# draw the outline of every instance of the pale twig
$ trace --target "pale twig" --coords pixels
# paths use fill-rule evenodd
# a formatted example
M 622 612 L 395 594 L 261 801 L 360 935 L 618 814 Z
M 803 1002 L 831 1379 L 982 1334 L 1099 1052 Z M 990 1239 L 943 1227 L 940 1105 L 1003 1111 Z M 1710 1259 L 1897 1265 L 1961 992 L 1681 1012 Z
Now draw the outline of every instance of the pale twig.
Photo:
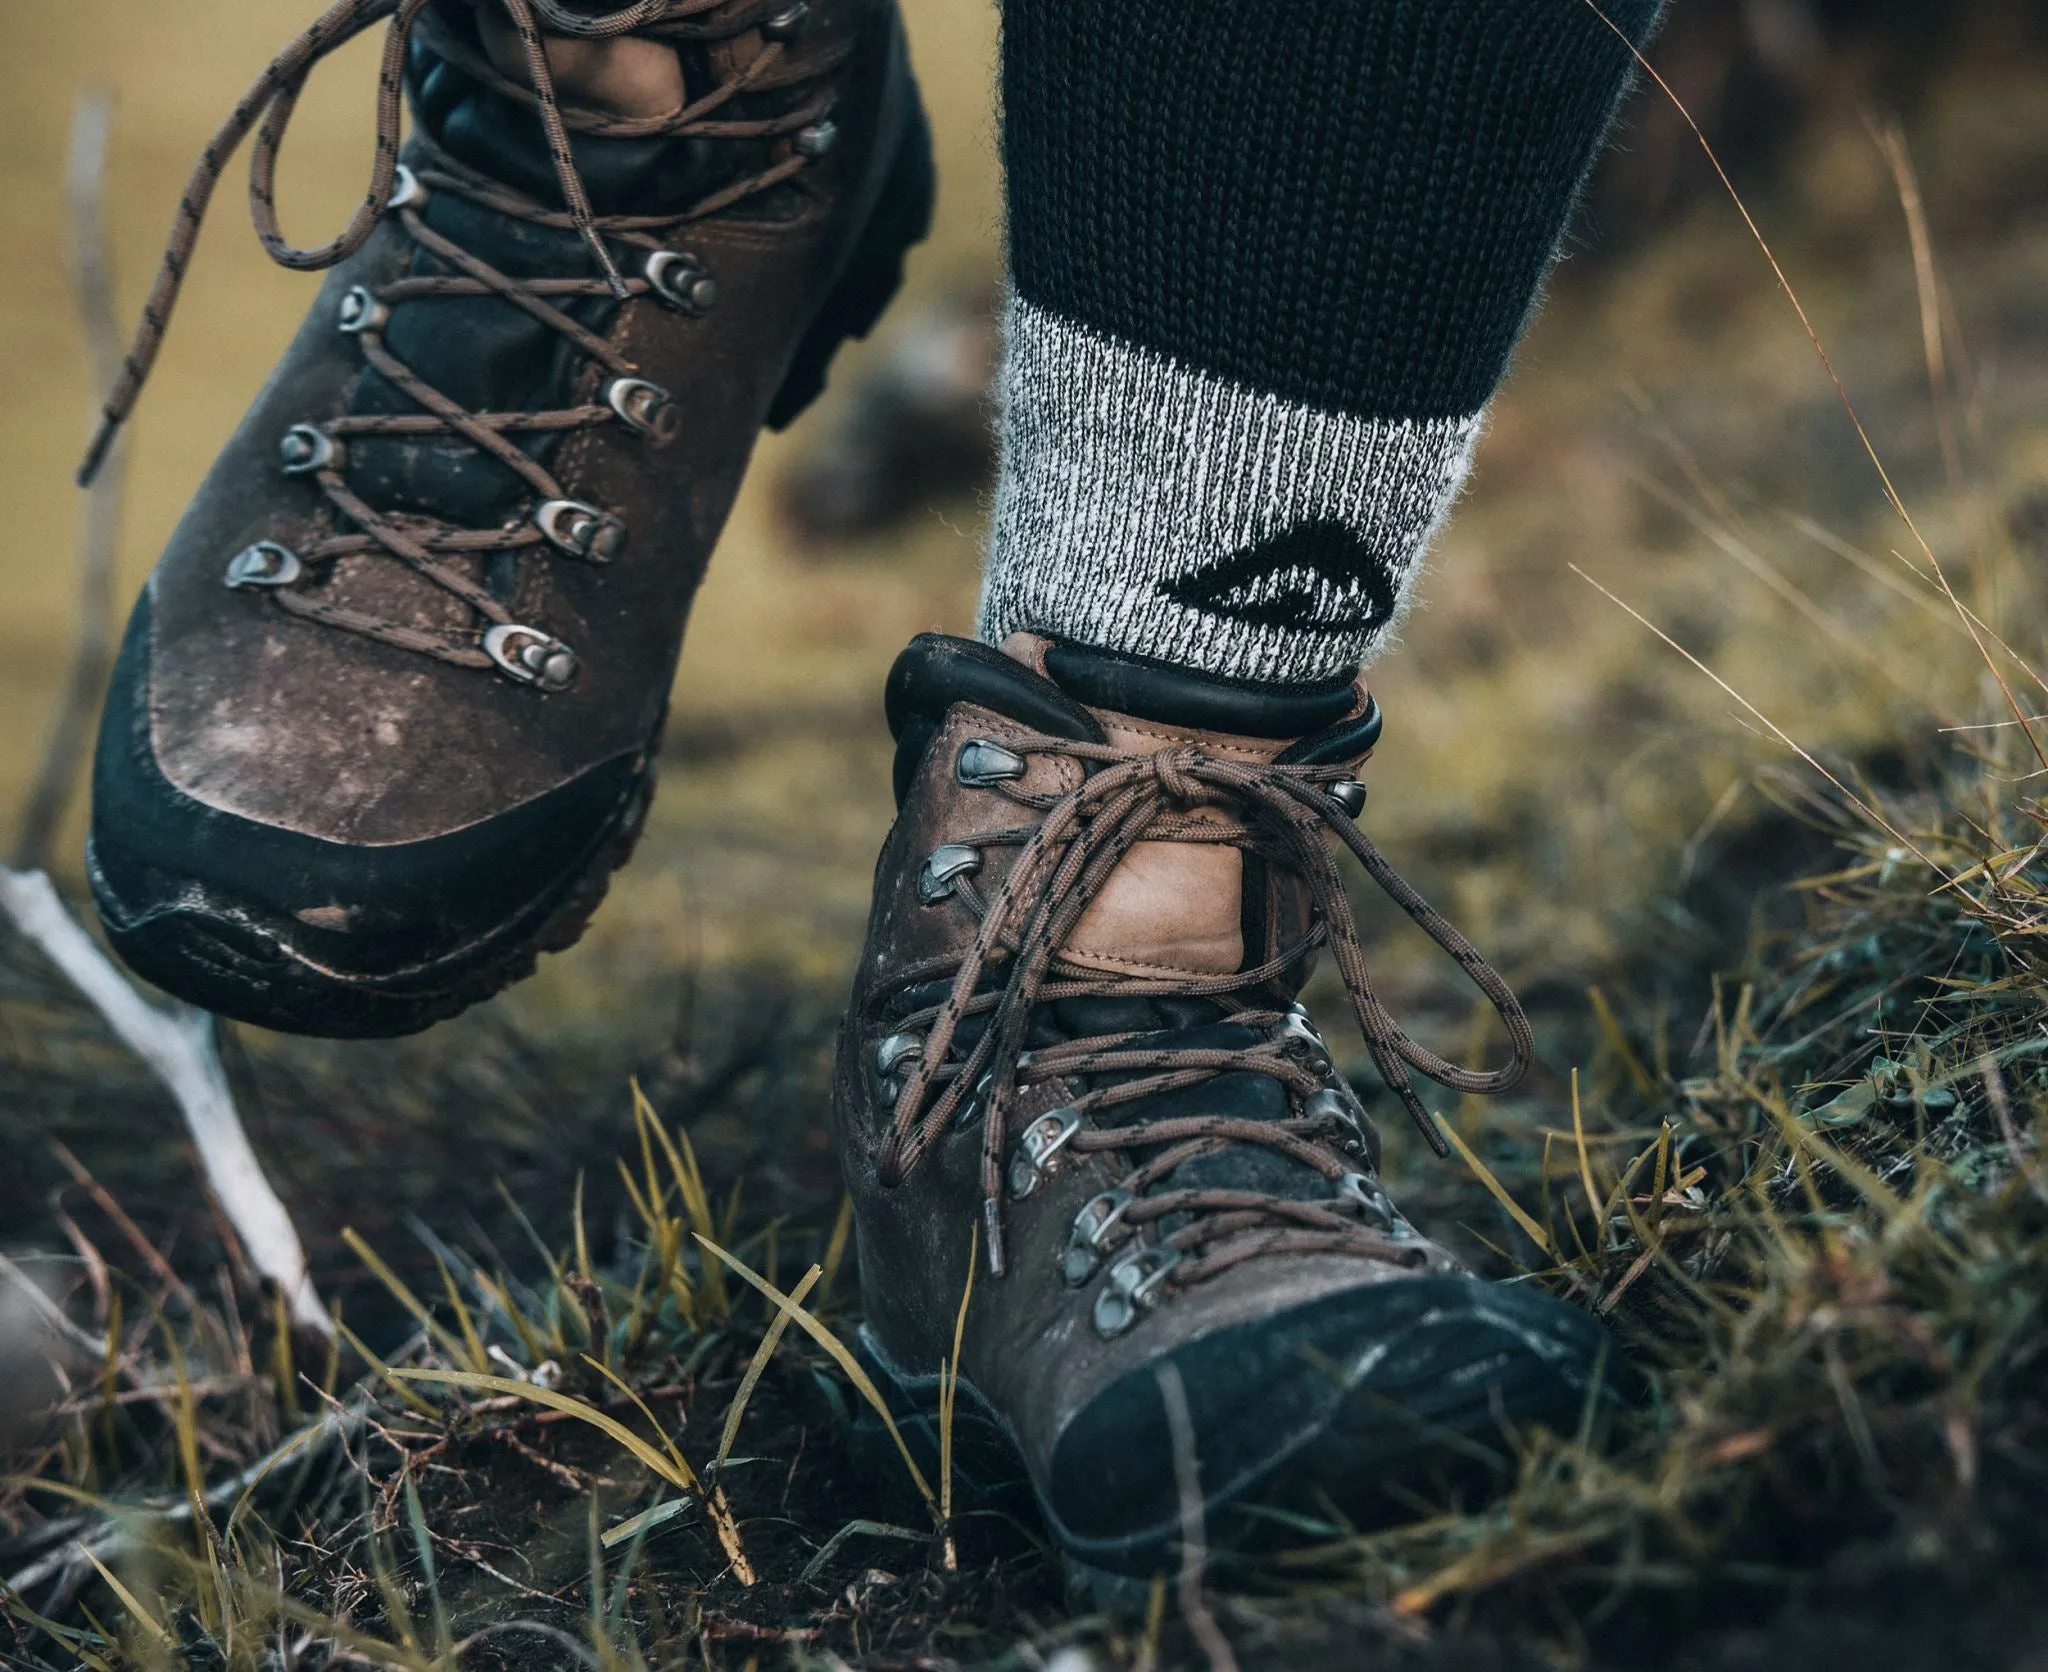
M 15 864 L 22 869 L 40 868 L 45 862 L 86 752 L 91 720 L 107 676 L 113 645 L 114 565 L 124 481 L 123 454 L 118 448 L 87 493 L 75 547 L 78 605 L 77 637 L 70 672 L 26 806 L 15 848 Z M 67 172 L 70 270 L 86 342 L 93 387 L 91 409 L 95 416 L 119 372 L 122 355 L 104 213 L 106 159 L 112 111 L 112 96 L 106 88 L 89 88 L 79 96 L 71 132 Z
M 44 874 L 0 868 L 0 909 L 63 973 L 126 1045 L 142 1058 L 177 1101 L 213 1192 L 245 1245 L 252 1265 L 283 1292 L 295 1324 L 331 1342 L 335 1327 L 311 1284 L 301 1243 L 284 1206 L 265 1177 L 239 1119 L 218 1051 L 213 1017 L 182 1004 L 158 1006 L 143 998 L 71 915 Z
M 1238 1672 L 1238 1663 L 1204 1597 L 1202 1581 L 1207 1561 L 1202 1492 L 1199 1480 L 1192 1421 L 1182 1377 L 1171 1361 L 1160 1364 L 1155 1372 L 1169 1427 L 1180 1507 L 1182 1560 L 1177 1597 L 1185 1622 L 1208 1661 L 1211 1672 Z

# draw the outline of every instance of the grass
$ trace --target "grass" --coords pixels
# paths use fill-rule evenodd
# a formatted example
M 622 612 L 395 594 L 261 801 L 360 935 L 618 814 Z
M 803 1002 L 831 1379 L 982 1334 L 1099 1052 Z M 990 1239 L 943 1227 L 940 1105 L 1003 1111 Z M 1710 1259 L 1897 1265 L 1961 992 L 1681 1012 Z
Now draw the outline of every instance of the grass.
M 1410 645 L 1379 686 L 1393 725 L 1374 785 L 1385 841 L 1519 979 L 1540 1027 L 1539 1075 L 1517 1099 L 1440 1112 L 1463 1163 L 1438 1169 L 1389 1133 L 1402 1203 L 1494 1277 L 1547 1284 L 1609 1320 L 1624 1401 L 1569 1435 L 1517 1434 L 1498 1451 L 1494 1491 L 1366 1530 L 1329 1505 L 1269 1567 L 1194 1611 L 1165 1583 L 1135 1620 L 1072 1612 L 1039 1530 L 953 1501 L 952 1470 L 851 1440 L 873 1398 L 845 1344 L 856 1317 L 848 1228 L 818 1124 L 849 909 L 876 835 L 874 730 L 817 702 L 682 717 L 645 873 L 571 973 L 419 1041 L 368 1052 L 244 1036 L 235 1078 L 354 1343 L 335 1360 L 304 1361 L 158 1138 L 154 1096 L 20 948 L 0 944 L 0 1045 L 15 1175 L 0 1185 L 10 1250 L 50 1284 L 67 1318 L 54 1369 L 0 1367 L 9 1478 L 0 1491 L 1 1656 L 20 1666 L 1148 1666 L 1201 1663 L 1190 1620 L 1213 1618 L 1246 1666 L 2017 1667 L 2048 1635 L 2035 1589 L 2048 1552 L 2048 888 L 2039 748 L 2044 373 L 2029 325 L 2048 263 L 2037 194 L 1992 216 L 1973 181 L 2040 176 L 2038 133 L 1982 120 L 2040 79 L 1977 62 L 1929 96 L 1919 210 L 1901 215 L 1898 141 L 1822 124 L 1759 211 L 1927 541 L 1906 536 L 1740 227 L 1698 213 L 1608 269 L 1565 278 L 1512 386 Z M 833 652 L 868 680 L 908 611 L 965 591 L 927 530 L 880 582 L 878 553 L 784 583 L 788 592 L 889 591 L 874 640 Z M 1384 987 L 1446 1049 L 1473 1031 L 1455 986 L 1389 943 Z M 792 660 L 817 626 L 796 604 L 762 627 Z M 1568 575 L 1562 552 L 1698 662 Z
M 2013 739 L 1935 786 L 1875 803 L 1923 859 L 1855 823 L 1836 828 L 1842 863 L 1796 884 L 1805 916 L 1713 998 L 1696 1053 L 1618 1016 L 1568 1124 L 1492 1145 L 1470 1188 L 1512 1200 L 1534 1275 L 1607 1315 L 1641 1397 L 1574 1435 L 1525 1434 L 1500 1454 L 1501 1493 L 1489 1503 L 1429 1505 L 1391 1529 L 1349 1530 L 1336 1507 L 1222 1614 L 1233 1632 L 1286 1659 L 1338 1621 L 1362 1616 L 1395 1654 L 1427 1660 L 1503 1633 L 1605 1665 L 1668 1664 L 1801 1596 L 1807 1614 L 1872 1620 L 1910 1583 L 1922 1614 L 1982 1597 L 1988 1579 L 2038 1571 L 2048 1487 L 2048 979 L 2035 952 L 2047 884 L 2038 813 L 2010 798 Z M 82 1536 L 85 1553 L 9 1596 L 18 1656 L 30 1664 L 245 1664 L 268 1652 L 416 1667 L 569 1657 L 600 1665 L 739 1664 L 775 1641 L 801 1664 L 1002 1661 L 1081 1641 L 1112 1665 L 1143 1654 L 1142 1623 L 1060 1618 L 1059 1585 L 1028 1530 L 945 1512 L 949 1481 L 851 1479 L 843 1434 L 855 1401 L 879 1401 L 840 1341 L 846 1315 L 818 1259 L 787 1294 L 768 1273 L 804 1246 L 843 1259 L 844 1228 L 762 1225 L 724 1249 L 746 1208 L 716 1209 L 687 1143 L 639 1099 L 633 1230 L 604 1261 L 577 1235 L 533 1277 L 442 1265 L 443 1296 L 430 1306 L 363 1245 L 419 1329 L 353 1391 L 299 1381 L 297 1398 L 329 1414 L 221 1498 L 209 1459 L 286 1426 L 284 1385 L 225 1312 L 157 1310 L 67 1403 L 58 1430 L 11 1488 L 11 1570 Z M 2014 1653 L 2041 1622 L 2015 1595 L 1976 1621 Z M 923 1531 L 887 1514 L 907 1481 L 934 1511 Z M 145 1478 L 169 1488 L 152 1513 L 134 1495 Z M 1189 1653 L 1173 1616 L 1150 1628 Z

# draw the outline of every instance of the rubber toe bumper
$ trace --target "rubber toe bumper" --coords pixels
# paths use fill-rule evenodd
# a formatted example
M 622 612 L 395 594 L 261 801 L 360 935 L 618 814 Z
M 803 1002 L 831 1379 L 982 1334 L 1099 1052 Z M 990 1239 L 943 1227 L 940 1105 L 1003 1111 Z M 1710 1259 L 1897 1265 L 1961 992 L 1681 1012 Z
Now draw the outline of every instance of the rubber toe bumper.
M 405 844 L 362 846 L 324 840 L 227 813 L 179 792 L 159 767 L 150 736 L 148 598 L 134 612 L 112 680 L 95 760 L 88 872 L 100 916 L 117 951 L 140 975 L 181 998 L 219 1014 L 278 1030 L 335 1037 L 389 1037 L 419 1030 L 489 995 L 530 969 L 538 951 L 568 942 L 600 898 L 610 871 L 632 843 L 651 788 L 644 758 L 616 757 L 538 797 L 460 831 Z
M 1599 1373 L 1606 1337 L 1593 1318 L 1532 1288 L 1450 1276 L 1402 1279 L 1343 1290 L 1318 1302 L 1201 1337 L 1170 1355 L 1185 1387 L 1212 1546 L 1225 1554 L 1271 1542 L 1279 1524 L 1253 1506 L 1318 1512 L 1327 1501 L 1361 1522 L 1398 1511 L 1388 1486 L 1427 1487 L 1489 1473 L 1488 1458 L 1503 1457 L 1502 1425 L 1574 1426 Z M 1069 1557 L 1111 1573 L 1147 1575 L 1176 1561 L 1181 1528 L 1171 1435 L 1156 1367 L 1148 1366 L 1113 1383 L 1075 1415 L 1056 1443 L 1040 1502 Z

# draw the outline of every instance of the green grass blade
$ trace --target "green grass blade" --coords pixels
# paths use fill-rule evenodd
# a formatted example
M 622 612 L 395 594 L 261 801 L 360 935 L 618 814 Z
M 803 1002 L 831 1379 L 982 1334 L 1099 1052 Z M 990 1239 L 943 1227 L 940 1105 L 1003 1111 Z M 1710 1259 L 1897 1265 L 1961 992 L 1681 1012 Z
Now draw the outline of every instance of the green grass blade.
M 695 1238 L 706 1250 L 785 1313 L 831 1356 L 886 1426 L 919 1493 L 936 1516 L 939 1507 L 936 1494 L 916 1464 L 881 1393 L 849 1348 L 819 1321 L 722 1248 L 700 1234 Z

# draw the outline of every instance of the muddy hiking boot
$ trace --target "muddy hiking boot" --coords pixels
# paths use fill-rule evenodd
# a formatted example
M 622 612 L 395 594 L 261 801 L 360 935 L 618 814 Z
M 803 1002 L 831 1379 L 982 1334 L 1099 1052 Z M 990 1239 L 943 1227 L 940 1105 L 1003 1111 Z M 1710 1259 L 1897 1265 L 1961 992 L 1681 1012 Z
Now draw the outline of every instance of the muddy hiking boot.
M 1355 824 L 1366 796 L 1355 773 L 1381 729 L 1377 705 L 1351 680 L 1304 690 L 1221 680 L 1019 634 L 1002 651 L 933 634 L 914 641 L 889 678 L 901 814 L 880 858 L 873 918 L 840 1048 L 834 1096 L 858 1242 L 865 1315 L 859 1348 L 911 1444 L 936 1466 L 938 1388 L 978 1248 L 954 1426 L 955 1485 L 998 1502 L 1027 1487 L 1078 1577 L 1148 1576 L 1176 1563 L 1183 1527 L 1168 1398 L 1184 1398 L 1210 1550 L 1249 1553 L 1286 1530 L 1271 1510 L 1368 1517 L 1397 1491 L 1454 1484 L 1472 1457 L 1504 1453 L 1503 1427 L 1574 1425 L 1600 1376 L 1602 1333 L 1590 1317 L 1530 1286 L 1481 1282 L 1405 1220 L 1380 1183 L 1376 1130 L 1295 995 L 1318 951 L 1333 956 L 1381 1078 L 1442 1152 L 1410 1074 L 1473 1093 L 1504 1090 L 1527 1066 L 1530 1032 L 1514 997 L 1468 943 L 1395 875 Z M 1340 844 L 1464 969 L 1509 1027 L 1515 1059 L 1491 1074 L 1454 1067 L 1407 1038 L 1373 993 L 1336 863 Z M 874 1426 L 878 1468 L 894 1450 Z
M 283 264 L 332 270 L 307 321 L 189 508 L 134 612 L 114 676 L 97 753 L 88 874 L 112 942 L 139 973 L 205 1008 L 274 1028 L 339 1036 L 411 1032 L 486 997 L 577 937 L 640 828 L 686 614 L 761 427 L 787 424 L 818 392 L 836 347 L 878 317 L 930 215 L 931 156 L 893 0 L 642 0 L 625 8 L 569 0 L 343 0 L 277 58 L 195 171 L 159 283 L 87 474 L 132 404 L 158 344 L 206 200 L 239 139 L 258 127 L 251 184 L 259 235 Z M 270 195 L 276 153 L 298 89 L 328 51 L 388 18 L 376 169 L 364 210 L 333 245 L 295 251 L 279 235 Z M 398 149 L 401 91 L 415 121 Z

